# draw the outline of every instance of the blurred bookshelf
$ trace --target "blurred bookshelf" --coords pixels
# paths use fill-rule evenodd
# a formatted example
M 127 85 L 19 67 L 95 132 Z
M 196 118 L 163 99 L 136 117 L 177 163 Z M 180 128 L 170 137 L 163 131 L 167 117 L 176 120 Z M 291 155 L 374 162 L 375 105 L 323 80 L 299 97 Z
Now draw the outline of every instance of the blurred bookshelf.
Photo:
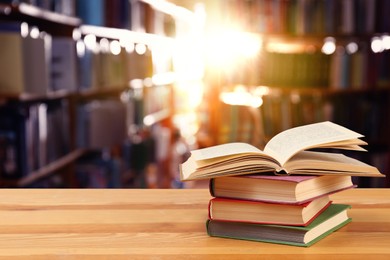
M 212 17 L 206 27 L 215 40 L 209 43 L 209 65 L 206 75 L 206 81 L 209 86 L 206 93 L 208 115 L 202 135 L 205 146 L 234 141 L 250 142 L 261 148 L 267 141 L 278 133 L 289 128 L 305 124 L 328 120 L 338 123 L 363 134 L 369 144 L 367 153 L 352 154 L 365 162 L 376 165 L 383 173 L 389 172 L 390 162 L 389 116 L 390 108 L 390 74 L 388 69 L 390 60 L 390 23 L 384 12 L 389 6 L 389 1 L 343 1 L 267 0 L 243 1 L 230 0 L 206 3 L 207 15 Z M 363 178 L 355 180 L 360 187 L 390 187 L 390 175 L 386 178 L 372 184 Z M 236 98 L 222 99 L 229 94 Z M 253 139 L 260 134 L 260 139 Z
M 148 0 L 18 1 L 0 1 L 0 34 L 2 59 L 0 63 L 0 175 L 2 187 L 139 187 L 143 188 L 166 187 L 183 187 L 178 181 L 178 163 L 184 159 L 190 149 L 234 141 L 248 142 L 262 148 L 269 139 L 278 133 L 294 126 L 326 120 L 333 121 L 363 134 L 369 144 L 367 153 L 355 155 L 360 159 L 376 166 L 384 173 L 389 172 L 390 162 L 389 116 L 390 112 L 390 43 L 389 0 L 369 1 L 334 0 L 320 1 L 294 0 L 221 0 L 205 1 L 183 0 Z M 363 178 L 356 181 L 360 187 L 390 187 L 390 175 L 374 183 Z
M 184 84 L 195 79 L 181 76 L 186 70 L 179 66 L 174 50 L 192 47 L 182 45 L 176 38 L 186 39 L 181 32 L 193 22 L 193 12 L 165 1 L 122 0 L 108 1 L 0 1 L 0 34 L 2 59 L 0 63 L 0 187 L 60 188 L 134 188 L 171 187 L 176 169 L 171 163 L 174 153 L 175 137 L 179 131 L 174 121 L 176 114 L 186 110 L 177 106 L 176 83 Z

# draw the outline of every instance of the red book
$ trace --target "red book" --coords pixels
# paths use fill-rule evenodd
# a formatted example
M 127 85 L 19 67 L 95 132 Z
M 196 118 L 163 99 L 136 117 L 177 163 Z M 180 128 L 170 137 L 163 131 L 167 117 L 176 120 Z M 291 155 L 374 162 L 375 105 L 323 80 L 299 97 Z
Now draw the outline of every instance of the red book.
M 331 176 L 327 175 L 321 176 L 290 176 L 246 175 L 241 175 L 237 176 L 221 177 L 211 179 L 209 187 L 211 196 L 235 199 L 269 202 L 283 204 L 301 204 L 322 196 L 327 195 L 351 188 L 355 187 L 350 176 Z
M 295 226 L 306 226 L 311 223 L 314 219 L 328 207 L 332 204 L 328 196 L 323 196 L 303 204 L 286 204 L 270 203 L 255 201 L 237 200 L 233 199 L 215 198 L 211 199 L 209 203 L 209 219 L 214 220 L 234 222 L 239 222 L 263 224 L 271 224 Z

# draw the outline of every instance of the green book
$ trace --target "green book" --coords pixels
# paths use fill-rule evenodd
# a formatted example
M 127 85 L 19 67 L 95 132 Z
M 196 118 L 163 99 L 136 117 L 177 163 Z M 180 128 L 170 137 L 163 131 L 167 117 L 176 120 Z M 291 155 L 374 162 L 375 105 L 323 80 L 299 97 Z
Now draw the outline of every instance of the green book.
M 208 219 L 206 224 L 208 236 L 218 237 L 265 242 L 307 247 L 317 242 L 328 235 L 349 223 L 352 219 L 348 217 L 347 210 L 352 206 L 341 204 L 332 204 L 310 224 L 304 227 L 300 226 L 269 225 L 248 223 L 244 222 L 232 222 L 213 220 Z

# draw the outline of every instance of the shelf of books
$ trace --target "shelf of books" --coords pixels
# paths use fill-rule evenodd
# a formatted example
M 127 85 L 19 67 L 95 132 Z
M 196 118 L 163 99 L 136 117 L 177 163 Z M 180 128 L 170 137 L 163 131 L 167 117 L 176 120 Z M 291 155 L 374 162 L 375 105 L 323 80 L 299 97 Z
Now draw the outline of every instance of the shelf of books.
M 25 3 L 21 1 L 1 1 L 5 4 L 0 3 L 0 12 L 2 15 L 1 20 L 18 21 L 22 21 L 34 26 L 38 26 L 41 30 L 51 34 L 63 36 L 72 36 L 74 28 L 81 24 L 81 19 L 75 17 L 74 8 L 72 8 L 72 1 L 56 6 L 57 10 L 52 10 L 49 5 L 44 8 L 30 4 Z
M 222 1 L 217 1 L 207 6 L 215 19 L 215 24 L 235 28 L 255 36 L 258 44 L 257 52 L 250 57 L 242 57 L 235 66 L 220 66 L 218 73 L 211 78 L 214 89 L 210 91 L 210 99 L 215 101 L 209 112 L 211 144 L 239 141 L 253 142 L 253 133 L 261 133 L 260 142 L 256 139 L 256 146 L 261 148 L 270 138 L 283 131 L 297 126 L 315 122 L 332 121 L 362 133 L 369 144 L 369 153 L 359 158 L 369 163 L 374 163 L 385 172 L 390 168 L 390 140 L 387 134 L 390 130 L 389 118 L 390 76 L 388 69 L 390 62 L 390 23 L 383 10 L 389 7 L 388 1 L 309 1 L 301 0 L 285 1 L 259 0 L 257 1 L 229 1 L 229 5 Z M 255 114 L 249 102 L 244 105 L 226 101 L 221 98 L 221 92 L 235 92 L 238 87 L 252 97 L 261 99 Z M 372 183 L 372 186 L 388 186 L 388 182 Z M 243 96 L 236 94 L 236 101 Z M 361 186 L 371 186 L 369 182 Z
M 390 4 L 386 0 L 372 1 L 351 1 L 347 0 L 335 1 L 316 1 L 294 0 L 290 1 L 270 0 L 241 1 L 231 0 L 228 4 L 220 0 L 213 3 L 209 6 L 211 10 L 221 23 L 233 24 L 247 31 L 268 34 L 301 35 L 349 35 L 351 36 L 371 34 L 375 32 L 388 32 L 389 19 L 386 15 L 386 11 Z M 241 16 L 244 12 L 246 15 L 245 19 Z
M 76 78 L 74 62 L 76 61 L 76 51 L 72 47 L 72 31 L 82 23 L 80 19 L 64 14 L 57 13 L 26 4 L 0 4 L 0 37 L 3 44 L 0 49 L 2 58 L 0 62 L 0 97 L 1 101 L 0 112 L 1 167 L 0 176 L 4 187 L 18 187 L 18 182 L 32 173 L 51 169 L 55 171 L 64 167 L 71 162 L 67 157 L 76 153 L 73 149 L 69 135 L 71 118 L 69 113 L 71 104 L 69 99 L 76 89 Z M 77 159 L 77 154 L 71 158 Z
M 146 1 L 62 1 L 53 5 L 42 2 L 29 4 L 6 1 L 0 5 L 0 39 L 2 43 L 0 50 L 2 58 L 0 63 L 0 177 L 4 186 L 17 187 L 49 187 L 53 185 L 60 187 L 149 187 L 146 177 L 148 169 L 154 169 L 152 179 L 159 179 L 155 186 L 169 187 L 171 174 L 169 165 L 170 141 L 173 131 L 172 117 L 174 112 L 174 70 L 172 49 L 177 45 L 171 37 L 175 27 L 176 10 L 185 11 L 174 5 L 160 7 Z

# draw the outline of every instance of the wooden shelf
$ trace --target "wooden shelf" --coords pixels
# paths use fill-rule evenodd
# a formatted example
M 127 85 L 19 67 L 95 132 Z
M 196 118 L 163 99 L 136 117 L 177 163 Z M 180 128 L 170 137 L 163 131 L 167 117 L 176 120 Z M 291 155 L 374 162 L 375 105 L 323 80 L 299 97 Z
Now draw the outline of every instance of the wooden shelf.
M 41 22 L 47 22 L 65 25 L 68 26 L 76 27 L 80 25 L 81 21 L 79 18 L 73 17 L 41 9 L 32 5 L 27 4 L 23 3 L 17 4 L 19 5 L 14 5 L 0 4 L 0 16 L 5 17 L 13 18 L 21 21 L 34 19 L 37 23 L 40 19 Z
M 43 102 L 49 100 L 53 100 L 65 98 L 70 96 L 74 94 L 74 93 L 64 90 L 57 90 L 59 91 L 55 91 L 45 94 L 47 95 L 41 95 L 25 93 L 19 94 L 0 94 L 0 104 L 4 104 L 12 102 L 19 102 L 28 103 Z
M 24 3 L 21 3 L 17 5 L 12 5 L 0 4 L 0 19 L 4 20 L 15 21 L 22 21 L 34 26 L 38 26 L 42 30 L 50 33 L 54 35 L 61 35 L 72 36 L 73 30 L 77 27 L 81 25 L 81 19 L 49 11 Z
M 19 187 L 25 187 L 31 184 L 40 179 L 48 177 L 53 174 L 58 170 L 73 162 L 85 154 L 86 150 L 78 149 L 51 163 L 43 167 L 36 171 L 30 173 L 25 177 L 16 182 L 16 186 Z
M 357 41 L 358 42 L 369 42 L 373 37 L 378 36 L 388 35 L 388 33 L 375 33 L 347 34 L 335 33 L 337 34 L 330 33 L 312 34 L 314 33 L 308 34 L 302 34 L 280 33 L 262 33 L 250 32 L 254 34 L 257 34 L 263 39 L 267 41 L 284 42 L 297 42 L 308 45 L 307 44 L 323 42 L 326 38 L 331 37 L 335 39 L 336 41 L 345 42 Z
M 327 87 L 306 87 L 308 88 L 302 87 L 303 88 L 295 87 L 263 87 L 267 89 L 267 95 L 271 96 L 275 96 L 283 94 L 291 94 L 314 95 L 328 96 L 341 95 L 363 95 L 386 94 L 390 94 L 390 87 L 382 88 L 369 89 L 369 88 L 354 89 L 350 88 L 344 89 L 338 89 Z
M 13 10 L 16 11 L 22 15 L 27 16 L 33 17 L 39 19 L 40 19 L 54 23 L 58 23 L 75 27 L 80 25 L 81 24 L 81 20 L 79 18 L 73 17 L 68 16 L 53 12 L 41 9 L 37 7 L 30 5 L 22 3 L 16 6 L 13 6 Z
M 80 31 L 82 35 L 86 35 L 91 34 L 98 38 L 104 38 L 120 40 L 126 40 L 130 42 L 137 43 L 141 43 L 146 45 L 161 44 L 172 44 L 174 39 L 164 36 L 147 33 L 142 33 L 133 31 L 126 29 L 112 28 L 104 27 L 89 25 L 80 25 Z
M 108 88 L 92 89 L 88 89 L 79 91 L 75 96 L 80 99 L 84 99 L 101 98 L 107 97 L 120 95 L 123 92 L 129 89 L 127 86 L 117 86 Z

